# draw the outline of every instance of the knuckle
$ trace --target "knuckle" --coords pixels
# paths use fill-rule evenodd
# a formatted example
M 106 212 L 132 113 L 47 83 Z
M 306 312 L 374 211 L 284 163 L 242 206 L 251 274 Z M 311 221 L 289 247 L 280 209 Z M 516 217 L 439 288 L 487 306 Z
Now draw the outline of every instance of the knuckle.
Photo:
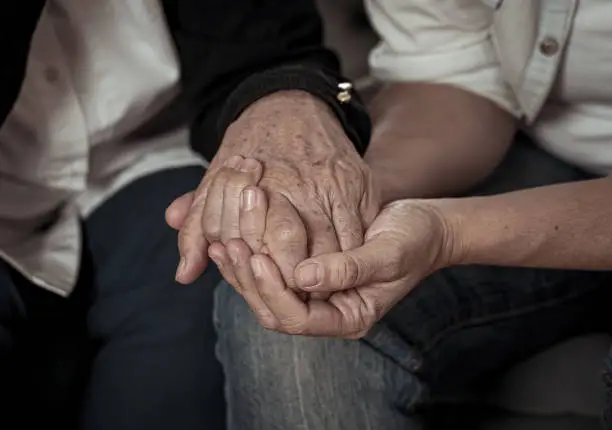
M 239 164 L 243 159 L 243 157 L 239 155 L 232 155 L 227 159 L 227 163 L 230 165 L 234 166 Z
M 221 229 L 219 224 L 204 220 L 203 219 L 202 226 L 202 230 L 205 237 L 210 240 L 217 241 L 221 238 Z
M 226 167 L 221 167 L 211 176 L 207 184 L 207 188 L 210 189 L 217 187 L 223 184 L 227 181 L 230 170 Z
M 232 172 L 228 177 L 225 186 L 230 189 L 241 189 L 247 186 L 251 185 L 255 185 L 255 181 L 251 175 L 247 173 L 241 172 Z
M 281 322 L 282 331 L 287 334 L 294 335 L 302 335 L 306 332 L 304 324 L 300 321 L 296 319 L 286 319 Z
M 302 239 L 304 235 L 302 231 L 297 224 L 287 219 L 276 222 L 270 234 L 272 240 L 282 243 L 292 243 L 298 241 Z
M 399 246 L 395 247 L 391 247 L 391 249 L 388 260 L 386 273 L 388 273 L 390 279 L 394 278 L 397 274 L 402 273 L 405 268 L 406 261 L 405 261 L 403 253 Z
M 368 330 L 372 327 L 383 317 L 387 310 L 385 305 L 385 301 L 379 298 L 374 298 L 362 304 L 362 317 L 360 326 L 364 329 Z
M 362 268 L 361 270 L 360 263 L 351 255 L 346 253 L 346 258 L 343 259 L 342 264 L 339 264 L 336 276 L 337 276 L 340 283 L 346 286 L 356 286 L 361 278 Z
M 259 313 L 257 317 L 259 323 L 264 329 L 272 331 L 278 331 L 280 327 L 279 321 L 270 314 L 266 313 Z
M 265 288 L 258 288 L 258 292 L 261 298 L 265 303 L 269 303 L 274 302 L 275 299 L 277 299 L 277 295 L 276 293 L 272 293 Z

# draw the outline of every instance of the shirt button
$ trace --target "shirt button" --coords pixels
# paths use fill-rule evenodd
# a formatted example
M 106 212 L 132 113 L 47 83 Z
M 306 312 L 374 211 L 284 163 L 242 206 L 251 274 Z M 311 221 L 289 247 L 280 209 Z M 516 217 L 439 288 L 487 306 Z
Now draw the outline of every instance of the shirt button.
M 46 67 L 44 71 L 44 76 L 48 83 L 54 84 L 58 82 L 60 77 L 59 72 L 56 68 L 52 67 Z
M 539 46 L 539 50 L 542 55 L 548 56 L 552 56 L 558 53 L 559 49 L 559 42 L 555 39 L 551 37 L 547 37 L 541 41 Z

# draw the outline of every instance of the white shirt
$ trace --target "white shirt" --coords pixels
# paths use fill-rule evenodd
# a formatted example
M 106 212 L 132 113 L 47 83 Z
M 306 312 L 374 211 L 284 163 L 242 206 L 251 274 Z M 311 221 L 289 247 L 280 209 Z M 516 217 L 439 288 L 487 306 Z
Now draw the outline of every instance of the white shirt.
M 36 284 L 62 295 L 69 294 L 76 281 L 81 253 L 80 218 L 85 217 L 115 191 L 139 177 L 162 169 L 202 163 L 190 150 L 185 127 L 151 141 L 127 141 L 124 137 L 160 110 L 179 90 L 179 67 L 160 3 L 149 0 L 48 0 L 33 37 L 24 83 L 16 104 L 0 131 L 0 255 Z M 42 232 L 40 227 L 50 223 L 51 227 Z
M 607 174 L 612 172 L 612 2 L 604 0 L 581 0 L 573 22 L 573 29 L 569 36 L 562 64 L 548 100 L 531 131 L 538 142 L 549 151 L 561 158 L 593 172 Z
M 383 80 L 412 82 L 419 81 L 451 84 L 486 97 L 524 121 L 525 127 L 541 146 L 558 157 L 592 172 L 606 174 L 612 172 L 612 49 L 612 1 L 602 0 L 366 0 L 371 19 L 383 40 L 370 55 L 372 74 Z

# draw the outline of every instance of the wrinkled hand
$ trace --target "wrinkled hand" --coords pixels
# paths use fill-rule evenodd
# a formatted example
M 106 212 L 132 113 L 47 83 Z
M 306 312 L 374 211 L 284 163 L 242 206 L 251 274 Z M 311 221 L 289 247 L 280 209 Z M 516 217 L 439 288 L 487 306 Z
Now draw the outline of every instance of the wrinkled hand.
M 438 210 L 427 201 L 404 200 L 390 204 L 378 216 L 367 232 L 363 246 L 348 251 L 318 256 L 304 261 L 296 268 L 295 279 L 298 288 L 309 293 L 319 292 L 332 293 L 328 300 L 302 300 L 293 289 L 288 288 L 273 260 L 264 254 L 253 254 L 242 240 L 233 240 L 228 243 L 229 259 L 225 255 L 219 265 L 235 279 L 239 292 L 243 295 L 255 312 L 260 323 L 267 328 L 291 334 L 352 338 L 361 338 L 387 312 L 425 277 L 436 270 L 449 264 L 452 248 L 448 226 Z M 264 194 L 259 194 L 259 203 Z
M 261 178 L 262 170 L 261 164 L 252 159 L 245 159 L 239 156 L 222 154 L 214 160 L 197 190 L 188 193 L 176 199 L 166 210 L 166 222 L 173 228 L 179 231 L 179 247 L 181 258 L 177 272 L 177 281 L 185 283 L 193 282 L 206 268 L 208 261 L 208 252 L 209 240 L 204 234 L 202 225 L 204 219 L 209 219 L 215 223 L 219 229 L 219 235 L 223 234 L 222 240 L 226 241 L 232 237 L 239 237 L 238 214 L 237 208 L 241 205 L 249 205 L 248 194 L 241 192 L 250 185 L 256 185 Z M 206 205 L 207 200 L 216 204 Z M 211 187 L 214 183 L 221 186 Z M 222 192 L 219 196 L 219 187 Z
M 182 259 L 176 276 L 179 282 L 190 283 L 202 273 L 206 266 L 206 251 L 209 245 L 218 242 L 226 245 L 231 239 L 243 237 L 254 252 L 266 251 L 276 264 L 287 284 L 294 285 L 294 268 L 308 257 L 357 247 L 363 243 L 363 234 L 379 210 L 378 200 L 373 188 L 370 171 L 356 151 L 334 115 L 325 104 L 309 94 L 298 92 L 281 92 L 265 98 L 252 105 L 229 128 L 219 151 L 195 194 L 179 198 L 167 211 L 168 224 L 179 229 L 179 248 Z M 256 183 L 266 192 L 268 208 L 265 224 L 257 227 L 267 233 L 258 239 L 241 235 L 239 220 L 240 205 L 248 202 L 248 193 L 241 192 Z M 236 173 L 236 162 L 251 162 L 251 157 L 263 164 L 263 171 L 252 166 L 250 171 Z

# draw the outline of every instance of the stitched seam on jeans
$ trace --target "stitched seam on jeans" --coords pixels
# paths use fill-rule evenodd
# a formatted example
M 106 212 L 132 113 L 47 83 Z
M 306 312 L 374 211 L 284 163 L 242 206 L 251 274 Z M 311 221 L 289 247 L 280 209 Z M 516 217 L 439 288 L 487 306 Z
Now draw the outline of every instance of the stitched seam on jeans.
M 304 398 L 303 391 L 298 372 L 300 368 L 299 363 L 299 357 L 297 353 L 299 349 L 296 345 L 296 337 L 292 337 L 292 341 L 293 349 L 292 347 L 294 367 L 293 368 L 293 373 L 298 391 L 299 407 L 300 413 L 302 417 L 302 421 L 305 425 L 305 430 L 309 430 L 310 426 L 306 417 L 306 413 L 304 403 Z
M 479 326 L 513 318 L 534 312 L 540 310 L 550 308 L 554 306 L 584 297 L 594 290 L 588 290 L 582 291 L 553 300 L 525 307 L 518 309 L 514 309 L 494 315 L 489 315 L 472 319 L 451 325 L 447 327 L 434 336 L 431 341 L 423 345 L 421 352 L 425 354 L 431 351 L 441 340 L 454 332 L 464 329 Z

